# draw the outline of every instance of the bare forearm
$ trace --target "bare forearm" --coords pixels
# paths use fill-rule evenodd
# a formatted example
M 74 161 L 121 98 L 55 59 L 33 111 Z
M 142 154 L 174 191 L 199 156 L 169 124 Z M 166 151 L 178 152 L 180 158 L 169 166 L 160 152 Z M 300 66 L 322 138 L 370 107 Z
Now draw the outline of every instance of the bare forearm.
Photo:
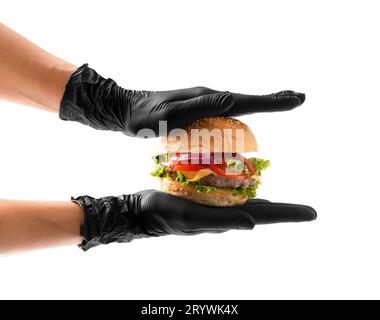
M 42 202 L 22 201 L 0 200 L 0 254 L 15 251 L 19 251 L 71 244 L 79 244 L 81 240 L 80 233 L 80 228 L 83 218 L 83 211 L 78 205 L 71 202 Z
M 14 31 L 0 23 L 0 99 L 27 105 L 55 112 L 58 112 L 60 102 L 64 92 L 65 86 L 71 74 L 77 67 L 48 53 Z

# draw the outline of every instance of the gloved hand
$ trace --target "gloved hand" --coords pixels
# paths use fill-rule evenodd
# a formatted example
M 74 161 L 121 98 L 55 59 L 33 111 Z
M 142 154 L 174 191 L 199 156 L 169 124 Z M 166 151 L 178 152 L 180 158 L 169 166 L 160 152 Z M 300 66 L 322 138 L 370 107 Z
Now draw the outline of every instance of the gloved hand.
M 302 104 L 305 99 L 305 94 L 287 91 L 261 96 L 238 94 L 218 91 L 203 87 L 199 87 L 170 91 L 143 91 L 127 90 L 120 87 L 111 79 L 104 79 L 86 64 L 74 71 L 67 84 L 60 106 L 60 119 L 78 121 L 96 129 L 121 131 L 130 136 L 137 136 L 140 129 L 150 129 L 154 131 L 155 135 L 159 135 L 159 121 L 167 121 L 168 132 L 175 128 L 179 128 L 198 119 L 210 116 L 236 116 L 259 112 L 283 111 L 292 109 Z M 160 134 L 165 135 L 166 131 Z
M 218 233 L 227 231 L 231 229 L 246 230 L 253 229 L 256 224 L 264 224 L 284 222 L 296 222 L 311 221 L 315 219 L 317 215 L 314 209 L 303 205 L 276 203 L 272 203 L 266 200 L 257 199 L 248 201 L 245 205 L 233 207 L 221 208 L 203 206 L 184 199 L 154 190 L 148 190 L 129 195 L 125 195 L 118 197 L 108 197 L 97 199 L 87 196 L 78 197 L 72 200 L 83 208 L 85 214 L 81 232 L 83 239 L 81 247 L 84 251 L 100 244 L 107 244 L 113 242 L 129 242 L 135 239 L 146 237 L 154 237 L 166 235 L 193 235 L 208 232 Z

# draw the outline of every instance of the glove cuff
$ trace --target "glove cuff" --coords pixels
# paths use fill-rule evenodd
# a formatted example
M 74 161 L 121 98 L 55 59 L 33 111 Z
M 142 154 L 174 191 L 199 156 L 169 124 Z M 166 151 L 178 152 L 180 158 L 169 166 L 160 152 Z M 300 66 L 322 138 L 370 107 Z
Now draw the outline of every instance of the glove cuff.
M 76 121 L 100 130 L 124 131 L 126 122 L 129 115 L 127 99 L 128 95 L 126 90 L 118 86 L 114 80 L 110 79 L 106 79 L 101 76 L 94 70 L 88 67 L 88 64 L 84 64 L 71 75 L 65 89 L 64 94 L 60 104 L 59 117 L 64 120 Z
M 81 235 L 83 239 L 79 247 L 86 251 L 91 248 L 103 244 L 107 244 L 113 242 L 129 242 L 142 233 L 136 222 L 136 215 L 133 209 L 135 206 L 135 200 L 133 195 L 123 195 L 118 197 L 108 197 L 97 199 L 87 196 L 81 196 L 77 198 L 71 198 L 73 202 L 81 206 L 84 211 L 84 221 L 81 227 Z

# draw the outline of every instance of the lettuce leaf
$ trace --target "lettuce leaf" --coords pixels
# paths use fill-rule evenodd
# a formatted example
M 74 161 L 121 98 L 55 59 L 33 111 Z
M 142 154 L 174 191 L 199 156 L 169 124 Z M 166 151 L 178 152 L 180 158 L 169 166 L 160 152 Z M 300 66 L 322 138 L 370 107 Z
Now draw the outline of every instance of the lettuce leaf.
M 270 165 L 270 162 L 271 161 L 258 158 L 251 158 L 249 159 L 256 168 L 256 174 L 259 176 L 261 176 L 263 170 L 267 169 Z
M 152 176 L 160 178 L 165 177 L 169 174 L 168 173 L 166 169 L 166 167 L 159 165 L 161 164 L 156 164 L 156 166 L 155 170 L 151 172 L 151 174 Z
M 226 162 L 226 164 L 228 168 L 240 173 L 241 172 L 244 170 L 244 163 L 242 161 L 235 159 L 227 159 Z
M 169 155 L 169 153 L 165 153 L 163 154 L 159 154 L 152 157 L 152 158 L 154 161 L 156 165 L 159 165 L 160 163 L 168 161 L 170 153 Z

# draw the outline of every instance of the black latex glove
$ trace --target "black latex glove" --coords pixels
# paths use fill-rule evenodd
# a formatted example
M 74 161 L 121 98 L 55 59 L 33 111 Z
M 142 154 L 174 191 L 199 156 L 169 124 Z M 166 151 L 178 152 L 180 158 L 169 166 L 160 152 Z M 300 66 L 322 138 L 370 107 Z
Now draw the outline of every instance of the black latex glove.
M 136 136 L 140 129 L 150 129 L 154 131 L 155 135 L 159 135 L 159 121 L 167 121 L 168 131 L 175 128 L 179 128 L 198 119 L 210 116 L 236 116 L 259 112 L 283 111 L 292 109 L 302 104 L 305 99 L 305 94 L 289 91 L 284 91 L 268 95 L 259 96 L 238 94 L 218 91 L 203 87 L 199 87 L 170 91 L 143 91 L 127 90 L 120 87 L 111 79 L 105 79 L 99 75 L 85 64 L 74 72 L 70 78 L 60 105 L 60 119 L 78 121 L 97 129 L 119 131 L 131 136 Z M 165 135 L 166 131 L 160 134 Z
M 84 251 L 100 244 L 107 244 L 113 242 L 129 242 L 135 239 L 146 237 L 154 237 L 166 235 L 193 235 L 208 232 L 221 233 L 232 229 L 247 230 L 253 229 L 256 224 L 264 224 L 284 222 L 296 222 L 311 221 L 317 218 L 314 208 L 302 205 L 277 203 L 272 203 L 266 200 L 257 199 L 248 201 L 245 205 L 233 207 L 222 208 L 203 206 L 184 199 L 154 190 L 145 190 L 132 195 L 125 195 L 118 197 L 108 197 L 97 199 L 87 196 L 80 197 L 72 200 L 83 208 L 85 213 L 84 223 L 81 228 L 81 233 L 83 240 L 81 246 Z

